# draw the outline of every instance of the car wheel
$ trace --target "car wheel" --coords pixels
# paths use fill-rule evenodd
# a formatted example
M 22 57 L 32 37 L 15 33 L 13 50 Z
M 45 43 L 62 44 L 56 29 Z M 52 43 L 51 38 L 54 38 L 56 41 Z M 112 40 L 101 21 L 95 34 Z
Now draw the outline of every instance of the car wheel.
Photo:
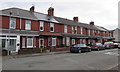
M 73 51 L 70 51 L 70 53 L 73 53 Z
M 81 53 L 81 50 L 79 50 L 79 53 Z
M 91 52 L 91 49 L 89 49 L 89 52 Z
M 98 47 L 97 51 L 101 50 L 99 49 Z

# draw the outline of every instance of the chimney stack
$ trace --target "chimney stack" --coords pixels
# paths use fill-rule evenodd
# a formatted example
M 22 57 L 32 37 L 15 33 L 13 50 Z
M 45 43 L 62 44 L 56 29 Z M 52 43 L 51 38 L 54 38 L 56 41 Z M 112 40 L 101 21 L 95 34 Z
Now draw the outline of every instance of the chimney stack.
M 73 17 L 73 21 L 78 22 L 78 17 Z
M 30 9 L 30 12 L 34 12 L 35 7 L 33 5 Z
M 54 8 L 50 7 L 48 10 L 48 15 L 50 16 L 54 16 Z
M 94 22 L 92 21 L 91 20 L 90 25 L 94 25 Z

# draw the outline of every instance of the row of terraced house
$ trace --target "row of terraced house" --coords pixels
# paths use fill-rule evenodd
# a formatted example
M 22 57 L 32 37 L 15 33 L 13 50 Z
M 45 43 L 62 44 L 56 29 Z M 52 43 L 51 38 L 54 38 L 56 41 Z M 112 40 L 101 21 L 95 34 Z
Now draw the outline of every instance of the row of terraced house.
M 113 34 L 112 31 L 110 31 L 103 27 L 94 25 L 94 23 L 93 21 L 88 24 L 86 23 L 79 22 L 79 21 L 78 17 L 73 17 L 73 20 L 71 20 L 64 18 L 54 16 L 54 8 L 50 7 L 48 10 L 48 14 L 46 14 L 40 13 L 35 11 L 35 7 L 33 6 L 28 10 L 26 10 L 18 8 L 12 8 L 4 9 L 0 11 L 0 21 L 1 19 L 0 31 L 3 33 L 0 33 L 0 39 L 2 40 L 0 45 L 2 45 L 2 49 L 10 51 L 12 53 L 17 52 L 18 54 L 37 53 L 41 52 L 41 47 L 43 52 L 46 50 L 55 51 L 63 51 L 68 50 L 70 46 L 76 44 L 83 43 L 87 44 L 95 42 L 101 42 L 114 39 L 113 38 Z

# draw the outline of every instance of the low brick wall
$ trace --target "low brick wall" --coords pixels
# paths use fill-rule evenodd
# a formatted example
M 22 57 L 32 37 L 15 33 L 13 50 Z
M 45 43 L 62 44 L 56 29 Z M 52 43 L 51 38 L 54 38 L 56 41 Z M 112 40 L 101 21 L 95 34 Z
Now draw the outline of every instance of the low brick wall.
M 18 55 L 25 54 L 29 54 L 40 53 L 41 51 L 42 50 L 39 48 L 23 48 L 25 49 L 21 49 L 18 51 Z M 45 52 L 45 50 L 44 50 L 41 52 Z
M 64 51 L 68 51 L 69 49 L 69 47 L 62 47 L 60 48 L 53 48 L 52 52 Z

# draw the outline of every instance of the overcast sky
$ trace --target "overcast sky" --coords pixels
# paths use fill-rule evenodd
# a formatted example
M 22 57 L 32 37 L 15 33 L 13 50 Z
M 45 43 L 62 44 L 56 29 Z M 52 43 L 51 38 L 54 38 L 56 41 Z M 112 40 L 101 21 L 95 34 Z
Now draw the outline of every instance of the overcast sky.
M 24 9 L 29 10 L 29 9 L 33 4 L 35 7 L 35 11 L 38 12 L 44 13 L 47 14 L 47 11 L 50 6 L 52 6 L 54 9 L 55 16 L 65 18 L 70 19 L 72 20 L 74 16 L 78 16 L 79 18 L 79 22 L 88 23 L 91 21 L 94 21 L 95 25 L 102 26 L 110 30 L 116 29 L 118 26 L 118 4 L 119 0 L 15 0 L 17 1 L 13 0 L 2 0 L 0 4 L 0 10 L 8 8 L 15 7 Z

